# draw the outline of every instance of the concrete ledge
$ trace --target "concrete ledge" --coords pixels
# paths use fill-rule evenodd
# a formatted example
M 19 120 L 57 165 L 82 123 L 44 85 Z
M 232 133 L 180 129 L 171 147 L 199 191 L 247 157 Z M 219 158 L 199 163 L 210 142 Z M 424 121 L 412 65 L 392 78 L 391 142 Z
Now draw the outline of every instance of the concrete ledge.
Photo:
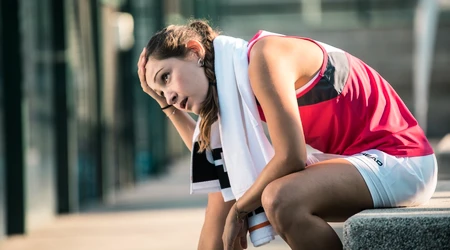
M 351 217 L 344 223 L 343 234 L 343 239 L 344 249 L 359 250 L 378 249 L 376 250 L 385 249 L 393 250 L 404 249 L 450 249 L 450 182 L 440 182 L 435 194 L 428 204 L 417 207 L 386 209 L 375 209 L 363 211 Z

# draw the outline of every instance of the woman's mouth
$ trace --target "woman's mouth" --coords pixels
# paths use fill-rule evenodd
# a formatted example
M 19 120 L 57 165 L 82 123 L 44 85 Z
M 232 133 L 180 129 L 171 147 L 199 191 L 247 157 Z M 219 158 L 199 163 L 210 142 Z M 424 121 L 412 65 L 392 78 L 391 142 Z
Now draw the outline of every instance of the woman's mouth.
M 187 102 L 188 98 L 186 98 L 180 103 L 180 106 L 182 109 L 186 109 L 187 107 Z

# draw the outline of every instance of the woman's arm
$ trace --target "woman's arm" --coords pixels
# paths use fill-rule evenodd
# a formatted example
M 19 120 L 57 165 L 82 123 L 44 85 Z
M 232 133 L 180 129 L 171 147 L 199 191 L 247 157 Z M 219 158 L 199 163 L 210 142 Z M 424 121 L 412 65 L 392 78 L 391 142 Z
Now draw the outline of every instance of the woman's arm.
M 261 205 L 261 196 L 264 189 L 273 180 L 304 169 L 306 160 L 306 146 L 297 101 L 295 89 L 302 86 L 312 78 L 321 67 L 323 56 L 321 49 L 316 45 L 310 42 L 294 38 L 268 37 L 262 39 L 255 44 L 250 55 L 249 75 L 252 88 L 264 112 L 275 153 L 273 159 L 268 163 L 255 182 L 239 200 L 236 204 L 239 211 L 252 211 Z
M 192 151 L 192 146 L 193 134 L 195 129 L 196 123 L 194 119 L 186 112 L 179 110 L 174 107 L 173 107 L 163 110 L 164 112 L 169 118 L 176 129 L 180 135 L 183 141 L 190 151 L 191 149 Z
M 214 193 L 210 193 L 208 196 L 208 203 L 205 214 L 205 218 L 200 237 L 198 247 L 199 250 L 208 250 L 212 249 L 217 250 L 223 249 L 223 245 L 222 236 L 224 228 L 226 218 L 235 201 L 224 202 L 221 192 Z M 235 250 L 242 249 L 239 244 L 235 244 Z
M 179 110 L 172 106 L 172 107 L 164 109 L 165 114 L 169 117 L 188 149 L 192 151 L 192 144 L 193 134 L 195 127 L 196 123 L 194 119 L 190 115 L 183 111 Z M 162 108 L 168 106 L 165 98 L 160 96 L 153 91 L 147 84 L 145 74 L 145 66 L 147 62 L 145 55 L 145 47 L 140 55 L 139 60 L 137 64 L 138 70 L 138 74 L 143 91 L 153 98 L 160 106 Z

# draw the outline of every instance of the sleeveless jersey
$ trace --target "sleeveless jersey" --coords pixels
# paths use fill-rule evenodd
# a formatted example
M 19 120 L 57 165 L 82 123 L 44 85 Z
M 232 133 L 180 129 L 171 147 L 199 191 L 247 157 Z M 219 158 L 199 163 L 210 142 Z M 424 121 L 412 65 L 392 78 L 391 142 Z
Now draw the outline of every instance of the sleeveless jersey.
M 401 99 L 388 82 L 373 69 L 359 59 L 344 51 L 331 46 L 308 38 L 296 37 L 310 41 L 318 45 L 322 49 L 324 57 L 320 71 L 313 79 L 297 91 L 297 101 L 306 143 L 318 150 L 327 153 L 345 155 L 350 155 L 371 149 L 378 149 L 391 155 L 405 157 L 422 156 L 432 154 L 433 150 L 418 123 Z M 250 55 L 251 48 L 261 38 L 269 35 L 284 36 L 280 34 L 271 33 L 266 31 L 260 31 L 248 42 L 248 55 Z M 258 104 L 261 119 L 265 121 L 263 110 Z

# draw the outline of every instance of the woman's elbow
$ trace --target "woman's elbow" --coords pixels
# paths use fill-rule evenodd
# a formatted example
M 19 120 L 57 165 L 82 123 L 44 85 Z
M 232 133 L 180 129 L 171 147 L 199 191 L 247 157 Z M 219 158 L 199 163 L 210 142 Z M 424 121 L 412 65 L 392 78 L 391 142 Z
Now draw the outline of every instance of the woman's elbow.
M 306 166 L 306 156 L 302 156 L 297 154 L 286 154 L 282 156 L 280 156 L 280 159 L 283 163 L 290 171 L 291 172 L 296 172 L 304 170 Z
M 291 159 L 291 163 L 290 165 L 292 166 L 293 170 L 293 172 L 296 172 L 304 170 L 306 167 L 306 159 L 293 159 L 292 161 Z

